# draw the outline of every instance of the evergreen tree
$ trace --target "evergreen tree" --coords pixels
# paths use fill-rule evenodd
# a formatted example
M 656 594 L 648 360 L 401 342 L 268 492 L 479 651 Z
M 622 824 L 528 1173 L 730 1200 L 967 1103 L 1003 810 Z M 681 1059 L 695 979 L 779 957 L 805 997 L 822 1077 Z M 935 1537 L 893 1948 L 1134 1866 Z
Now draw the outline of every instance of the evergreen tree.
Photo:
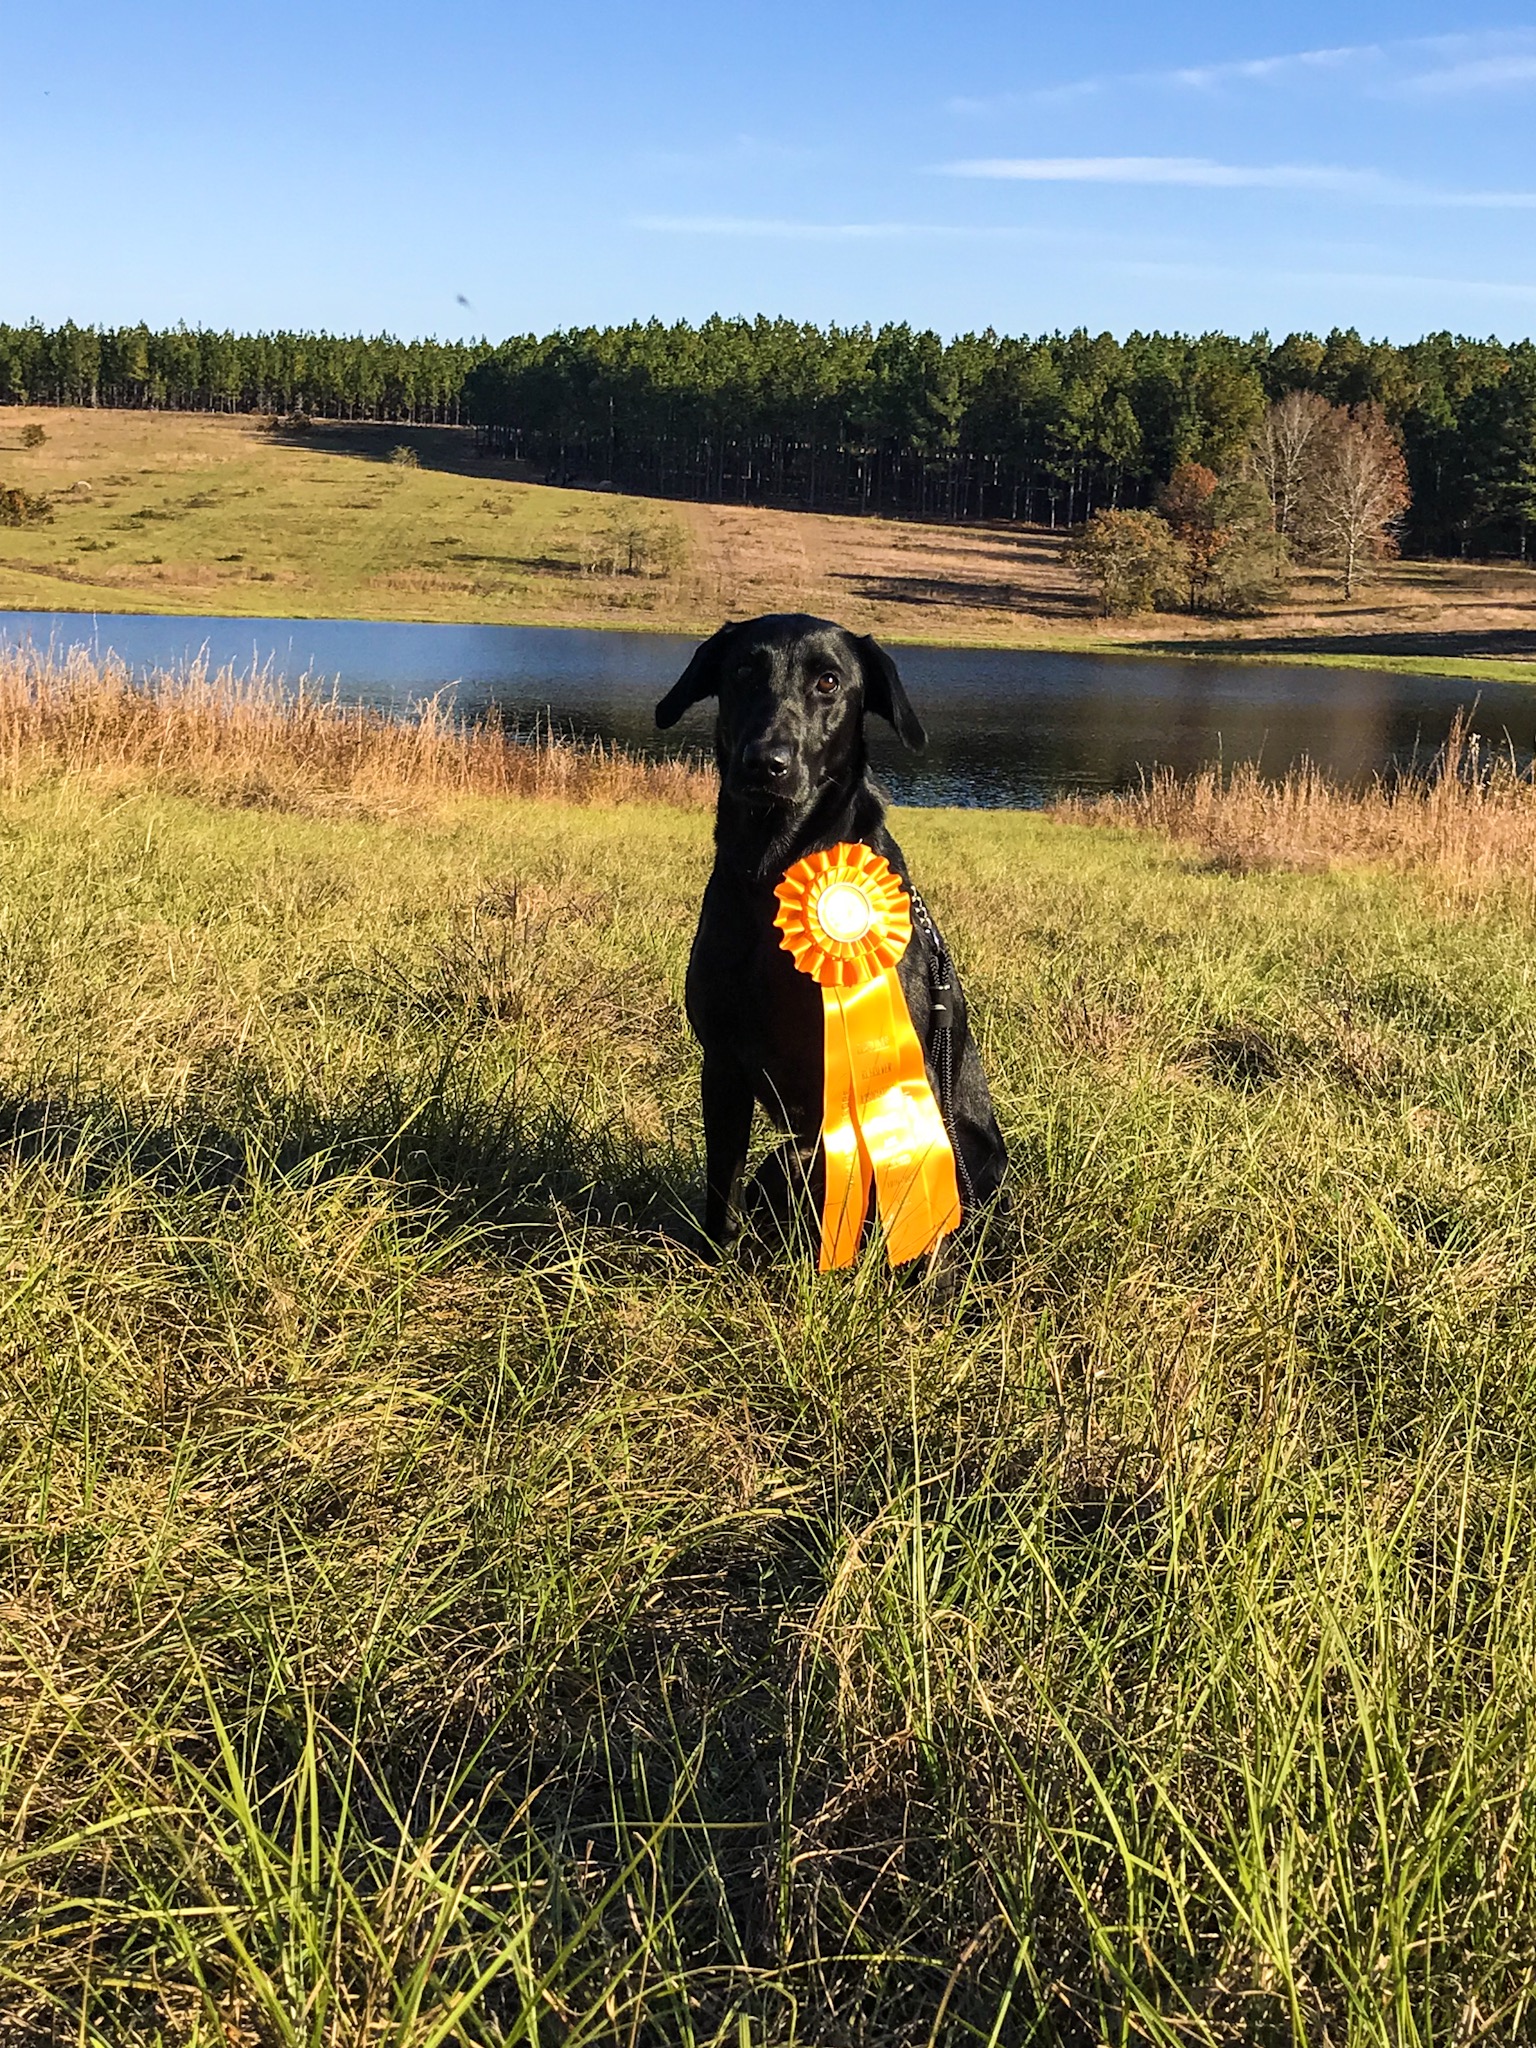
M 1147 508 L 1184 463 L 1234 478 L 1262 434 L 1266 409 L 1296 393 L 1345 409 L 1371 405 L 1400 436 L 1413 497 L 1402 540 L 1419 551 L 1528 548 L 1531 529 L 1529 427 L 1530 347 L 1438 334 L 1400 348 L 1364 339 L 1353 329 L 1282 338 L 1147 333 L 941 336 L 902 325 L 824 329 L 787 320 L 714 318 L 700 324 L 651 322 L 515 337 L 502 344 L 280 331 L 240 335 L 214 329 L 0 325 L 0 403 L 158 407 L 405 422 L 473 422 L 485 449 L 530 459 L 545 476 L 608 482 L 655 494 L 1075 526 L 1102 508 Z

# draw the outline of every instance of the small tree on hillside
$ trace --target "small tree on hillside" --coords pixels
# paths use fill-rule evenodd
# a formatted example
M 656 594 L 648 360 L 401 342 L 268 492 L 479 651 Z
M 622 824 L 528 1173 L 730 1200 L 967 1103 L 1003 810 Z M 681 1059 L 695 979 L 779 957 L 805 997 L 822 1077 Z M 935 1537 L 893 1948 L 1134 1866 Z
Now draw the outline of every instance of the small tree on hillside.
M 1400 439 L 1376 406 L 1363 406 L 1350 413 L 1336 407 L 1322 431 L 1308 469 L 1306 495 L 1300 526 L 1308 550 L 1336 563 L 1342 573 L 1344 598 L 1352 597 L 1360 571 L 1369 562 L 1388 558 L 1397 552 L 1397 530 L 1412 498 Z
M 0 485 L 0 527 L 17 527 L 51 523 L 52 513 L 48 497 L 43 494 L 32 494 L 19 487 Z
M 1154 511 L 1103 509 L 1094 515 L 1068 551 L 1067 562 L 1096 589 L 1104 616 L 1125 615 L 1156 609 L 1160 602 L 1174 602 L 1182 594 L 1185 577 L 1184 560 L 1167 522 Z
M 647 517 L 643 508 L 622 500 L 613 506 L 600 526 L 585 529 L 577 544 L 582 567 L 588 575 L 603 573 L 608 576 L 667 577 L 679 569 L 686 558 L 686 537 L 676 521 L 665 516 Z

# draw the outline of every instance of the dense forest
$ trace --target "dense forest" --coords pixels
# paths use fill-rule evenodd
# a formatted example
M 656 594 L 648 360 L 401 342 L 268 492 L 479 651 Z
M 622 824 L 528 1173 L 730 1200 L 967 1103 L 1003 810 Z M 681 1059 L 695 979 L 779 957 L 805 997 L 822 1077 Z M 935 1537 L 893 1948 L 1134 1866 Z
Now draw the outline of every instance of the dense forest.
M 529 458 L 553 479 L 599 481 L 663 495 L 1074 526 L 1102 507 L 1149 505 L 1181 464 L 1195 462 L 1225 475 L 1241 464 L 1269 405 L 1293 390 L 1314 392 L 1336 405 L 1378 407 L 1402 438 L 1413 499 L 1403 541 L 1418 553 L 1524 553 L 1536 518 L 1536 345 L 1436 335 L 1403 346 L 1363 340 L 1353 329 L 1316 337 L 1055 334 L 1034 339 L 971 334 L 951 341 L 903 326 L 822 329 L 782 320 L 715 320 L 575 330 L 490 344 L 298 334 L 0 325 L 0 402 L 151 406 L 427 422 L 474 422 L 484 446 Z
M 470 369 L 491 354 L 490 344 L 283 332 L 242 335 L 207 329 L 92 328 L 68 322 L 57 328 L 0 324 L 0 403 L 17 403 L 236 412 L 434 423 L 462 423 L 465 380 Z

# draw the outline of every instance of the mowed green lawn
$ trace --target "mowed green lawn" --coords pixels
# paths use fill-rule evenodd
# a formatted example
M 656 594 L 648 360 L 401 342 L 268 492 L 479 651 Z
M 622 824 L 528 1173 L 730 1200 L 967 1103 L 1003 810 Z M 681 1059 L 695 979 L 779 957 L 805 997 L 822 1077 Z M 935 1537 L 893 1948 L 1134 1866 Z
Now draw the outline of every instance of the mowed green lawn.
M 11 793 L 0 808 L 0 1399 L 0 2001 L 6 2041 L 148 2044 L 1303 2042 L 1512 2042 L 1532 2032 L 1536 1785 L 1536 985 L 1527 923 L 1454 917 L 1421 885 L 1358 874 L 1215 873 L 1161 843 L 1010 814 L 906 813 L 897 826 L 967 975 L 1014 1160 L 1011 1213 L 958 1293 L 936 1300 L 870 1264 L 850 1275 L 697 1260 L 680 1236 L 698 1184 L 696 1066 L 679 999 L 709 834 L 702 812 L 478 804 L 376 817 L 211 809 L 167 795 L 57 783 Z

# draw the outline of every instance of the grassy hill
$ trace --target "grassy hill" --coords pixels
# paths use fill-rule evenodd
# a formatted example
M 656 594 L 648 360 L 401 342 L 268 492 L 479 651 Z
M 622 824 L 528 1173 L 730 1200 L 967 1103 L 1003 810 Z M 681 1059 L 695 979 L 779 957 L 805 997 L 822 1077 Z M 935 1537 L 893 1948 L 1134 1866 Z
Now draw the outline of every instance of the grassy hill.
M 8 883 L 0 915 L 0 2011 L 14 2044 L 597 2042 L 1418 2042 L 1524 2039 L 1532 2026 L 1536 1771 L 1536 1096 L 1529 804 L 1503 870 L 1461 812 L 1371 868 L 1317 854 L 1301 804 L 1260 841 L 1193 842 L 1019 814 L 904 813 L 897 826 L 968 977 L 1013 1159 L 1013 1209 L 956 1295 L 937 1300 L 870 1265 L 845 1276 L 694 1255 L 698 1070 L 679 995 L 709 839 L 701 807 L 457 795 L 394 756 L 372 784 L 299 737 L 263 791 L 175 747 L 62 758 L 12 704 L 0 816 Z
M 1371 661 L 1470 676 L 1529 678 L 1536 651 L 1531 571 L 1442 563 L 1398 564 L 1346 606 L 1324 575 L 1305 574 L 1261 616 L 1241 621 L 1147 618 L 1104 625 L 1061 557 L 1064 536 L 1004 527 L 937 526 L 736 506 L 681 504 L 545 486 L 515 465 L 477 459 L 469 429 L 317 425 L 297 433 L 247 417 L 11 408 L 0 411 L 0 483 L 49 500 L 52 523 L 0 529 L 0 607 L 631 626 L 704 634 L 728 616 L 807 609 L 892 638 L 1007 645 L 1108 645 Z M 41 447 L 22 445 L 28 426 L 44 431 Z

